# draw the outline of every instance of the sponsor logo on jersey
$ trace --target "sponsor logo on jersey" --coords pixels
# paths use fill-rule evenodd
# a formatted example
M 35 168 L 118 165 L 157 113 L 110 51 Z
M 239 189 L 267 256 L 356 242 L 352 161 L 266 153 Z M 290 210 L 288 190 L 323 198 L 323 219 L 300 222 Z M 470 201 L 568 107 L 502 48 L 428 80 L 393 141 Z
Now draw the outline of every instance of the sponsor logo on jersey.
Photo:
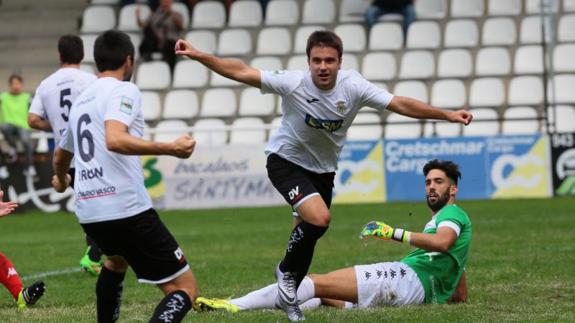
M 89 190 L 84 191 L 80 191 L 76 192 L 77 200 L 84 200 L 103 197 L 113 195 L 117 194 L 116 193 L 116 187 L 114 186 L 109 186 L 107 187 L 100 188 Z
M 308 103 L 314 103 L 319 101 L 320 100 L 316 98 L 312 98 L 308 99 L 306 97 L 307 104 Z
M 133 99 L 132 99 L 128 97 L 122 96 L 120 104 L 120 111 L 121 111 L 129 115 L 133 114 L 132 113 L 133 107 Z
M 346 106 L 346 102 L 342 101 L 338 101 L 336 104 L 337 111 L 340 113 L 344 113 L 347 108 Z
M 84 169 L 80 170 L 80 181 L 82 181 L 95 178 L 99 178 L 103 177 L 104 172 L 102 166 L 98 168 L 88 169 Z
M 332 132 L 336 131 L 341 128 L 342 124 L 343 124 L 343 120 L 326 120 L 318 119 L 308 114 L 306 114 L 306 116 L 305 121 L 307 125 L 313 128 L 320 129 L 324 129 L 330 132 Z

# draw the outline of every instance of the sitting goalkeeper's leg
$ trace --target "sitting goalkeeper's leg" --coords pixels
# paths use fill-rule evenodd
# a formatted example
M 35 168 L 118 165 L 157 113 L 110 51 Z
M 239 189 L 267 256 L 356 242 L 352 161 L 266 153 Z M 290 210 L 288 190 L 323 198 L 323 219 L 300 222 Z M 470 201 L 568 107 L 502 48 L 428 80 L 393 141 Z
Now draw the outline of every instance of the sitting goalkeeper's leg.
M 96 287 L 97 303 L 97 314 L 98 322 L 114 322 L 118 320 L 120 312 L 121 299 L 123 290 L 123 283 L 128 266 L 128 264 L 124 258 L 119 256 L 108 256 L 103 267 L 98 279 Z
M 222 310 L 233 313 L 246 310 L 267 309 L 277 309 L 275 302 L 278 292 L 278 285 L 275 283 L 251 292 L 241 297 L 232 299 L 231 300 L 199 297 L 195 300 L 200 310 Z M 318 298 L 313 298 L 314 290 L 313 281 L 308 277 L 304 277 L 297 292 L 298 304 L 302 310 L 314 308 L 318 307 L 321 303 Z

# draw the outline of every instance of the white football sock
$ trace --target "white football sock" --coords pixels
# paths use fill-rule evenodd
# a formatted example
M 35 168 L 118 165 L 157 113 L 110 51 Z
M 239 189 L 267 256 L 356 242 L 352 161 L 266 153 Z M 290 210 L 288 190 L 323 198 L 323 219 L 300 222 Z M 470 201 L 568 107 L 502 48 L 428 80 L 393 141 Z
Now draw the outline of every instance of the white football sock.
M 299 306 L 301 310 L 308 310 L 317 308 L 321 306 L 321 299 L 319 298 L 312 298 L 300 304 Z
M 254 291 L 253 291 L 241 297 L 230 300 L 230 303 L 238 306 L 242 310 L 265 309 L 275 309 L 275 300 L 278 294 L 277 283 L 275 283 Z M 298 289 L 297 294 L 299 304 L 306 302 L 314 297 L 315 290 L 313 282 L 307 275 L 303 280 Z M 307 305 L 310 306 L 314 306 L 315 301 Z M 316 308 L 319 304 L 316 306 L 308 308 Z

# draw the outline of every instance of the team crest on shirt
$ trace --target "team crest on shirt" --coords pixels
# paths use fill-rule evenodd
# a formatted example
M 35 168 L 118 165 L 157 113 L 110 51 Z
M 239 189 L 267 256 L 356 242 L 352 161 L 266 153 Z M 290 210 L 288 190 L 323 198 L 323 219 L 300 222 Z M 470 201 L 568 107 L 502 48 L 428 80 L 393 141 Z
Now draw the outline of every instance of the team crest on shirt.
M 342 124 L 343 124 L 343 120 L 335 120 L 319 119 L 314 117 L 309 114 L 306 114 L 306 116 L 305 121 L 307 125 L 313 128 L 320 129 L 324 129 L 330 132 L 333 132 L 341 128 Z
M 338 112 L 340 113 L 344 113 L 347 108 L 346 105 L 347 104 L 343 101 L 337 101 L 336 106 Z
M 134 100 L 128 97 L 122 96 L 120 104 L 120 111 L 130 115 L 132 114 Z

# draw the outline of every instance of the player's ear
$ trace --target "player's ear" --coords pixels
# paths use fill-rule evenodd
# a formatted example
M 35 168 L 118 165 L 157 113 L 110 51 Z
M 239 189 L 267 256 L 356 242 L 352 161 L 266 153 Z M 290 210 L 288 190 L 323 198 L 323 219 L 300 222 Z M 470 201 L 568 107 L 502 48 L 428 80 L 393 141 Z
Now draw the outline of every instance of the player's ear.
M 458 189 L 457 185 L 450 185 L 450 194 L 451 196 L 455 196 L 457 194 L 458 190 Z

